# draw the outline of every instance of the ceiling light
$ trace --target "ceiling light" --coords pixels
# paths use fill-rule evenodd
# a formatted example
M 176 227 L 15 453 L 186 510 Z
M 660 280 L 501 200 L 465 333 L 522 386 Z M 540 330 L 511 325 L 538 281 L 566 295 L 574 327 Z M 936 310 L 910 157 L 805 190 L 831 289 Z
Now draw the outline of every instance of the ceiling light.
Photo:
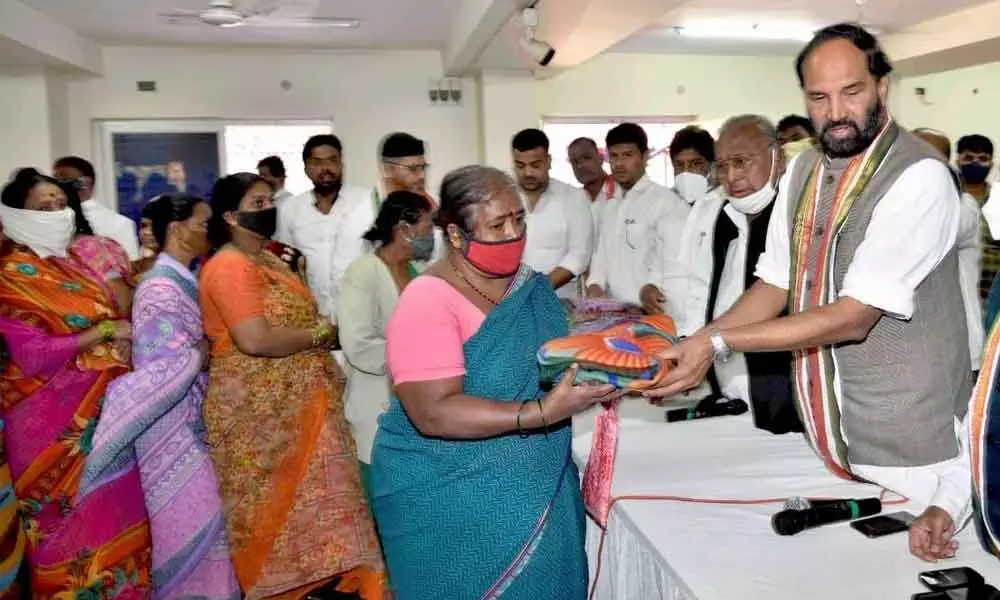
M 759 41 L 785 41 L 808 42 L 813 36 L 816 28 L 812 26 L 799 24 L 785 24 L 722 22 L 694 22 L 673 28 L 678 35 L 695 38 Z

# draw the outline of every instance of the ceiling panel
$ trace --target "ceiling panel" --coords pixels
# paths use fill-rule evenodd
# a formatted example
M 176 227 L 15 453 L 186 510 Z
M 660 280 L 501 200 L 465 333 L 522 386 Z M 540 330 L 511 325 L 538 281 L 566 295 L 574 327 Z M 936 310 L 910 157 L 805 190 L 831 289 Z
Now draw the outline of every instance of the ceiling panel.
M 241 46 L 265 46 L 366 49 L 443 49 L 447 43 L 460 0 L 314 0 L 319 6 L 315 13 L 319 16 L 361 19 L 361 26 L 355 30 L 330 28 L 219 28 L 197 23 L 171 24 L 159 14 L 177 10 L 201 10 L 207 7 L 209 0 L 20 0 L 26 4 L 71 27 L 96 41 L 108 44 L 160 45 L 165 44 Z M 249 0 L 237 0 L 233 3 L 240 9 L 251 9 L 260 3 Z
M 861 21 L 881 33 L 890 33 L 929 19 L 990 2 L 992 0 L 864 0 L 859 8 L 858 0 L 692 0 L 680 8 L 666 14 L 660 23 L 654 24 L 615 47 L 614 51 L 631 52 L 722 54 L 794 54 L 803 46 L 801 41 L 720 40 L 687 37 L 679 34 L 674 28 L 685 25 L 698 25 L 717 22 L 770 25 L 775 27 L 811 30 L 833 23 L 845 21 Z

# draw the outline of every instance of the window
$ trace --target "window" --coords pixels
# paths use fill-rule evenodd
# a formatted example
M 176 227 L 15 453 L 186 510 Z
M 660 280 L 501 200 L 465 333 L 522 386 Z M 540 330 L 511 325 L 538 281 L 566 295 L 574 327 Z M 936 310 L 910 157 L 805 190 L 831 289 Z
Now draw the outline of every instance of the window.
M 225 164 L 228 172 L 256 172 L 256 166 L 260 159 L 266 156 L 275 155 L 280 157 L 284 163 L 287 175 L 286 188 L 293 193 L 300 193 L 311 188 L 312 184 L 305 175 L 302 160 L 302 149 L 305 142 L 314 135 L 332 133 L 332 125 L 328 123 L 274 123 L 272 124 L 250 124 L 226 125 L 224 131 Z
M 593 138 L 604 153 L 604 139 L 609 129 L 622 122 L 634 122 L 642 126 L 647 135 L 650 148 L 650 156 L 647 167 L 647 173 L 654 182 L 667 186 L 673 186 L 673 172 L 668 150 L 670 143 L 677 131 L 684 127 L 695 123 L 696 116 L 681 116 L 677 117 L 645 118 L 568 118 L 544 117 L 542 128 L 550 140 L 550 152 L 552 156 L 552 168 L 551 175 L 557 179 L 578 186 L 568 159 L 567 147 L 575 139 L 582 137 Z

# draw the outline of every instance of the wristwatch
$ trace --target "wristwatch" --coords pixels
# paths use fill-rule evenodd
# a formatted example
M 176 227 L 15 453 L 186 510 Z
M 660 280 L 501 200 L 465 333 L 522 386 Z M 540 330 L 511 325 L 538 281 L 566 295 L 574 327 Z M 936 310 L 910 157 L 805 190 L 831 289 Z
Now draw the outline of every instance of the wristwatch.
M 723 363 L 727 362 L 733 352 L 730 347 L 726 342 L 720 332 L 714 331 L 708 336 L 714 351 L 714 361 L 718 363 Z

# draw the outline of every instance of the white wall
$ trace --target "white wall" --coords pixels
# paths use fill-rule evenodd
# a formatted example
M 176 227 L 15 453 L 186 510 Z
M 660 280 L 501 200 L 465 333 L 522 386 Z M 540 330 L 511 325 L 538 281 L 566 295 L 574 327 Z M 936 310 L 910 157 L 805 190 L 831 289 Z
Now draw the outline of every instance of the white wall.
M 1000 62 L 924 76 L 908 78 L 897 84 L 894 91 L 895 99 L 893 105 L 898 119 L 907 127 L 930 127 L 944 131 L 951 137 L 953 144 L 963 135 L 977 133 L 985 135 L 993 140 L 994 144 L 1000 145 Z M 926 95 L 923 100 L 913 91 L 918 87 L 925 87 Z
M 0 71 L 0 137 L 3 141 L 0 145 L 0 181 L 6 181 L 8 176 L 18 167 L 33 166 L 47 170 L 52 158 L 46 79 L 43 71 L 39 69 L 30 71 Z
M 105 48 L 103 77 L 70 82 L 70 146 L 75 153 L 93 155 L 92 124 L 95 119 L 221 118 L 234 119 L 332 119 L 345 148 L 347 182 L 371 187 L 377 180 L 376 146 L 383 134 L 403 129 L 427 140 L 432 181 L 437 181 L 451 167 L 476 161 L 478 138 L 474 82 L 465 81 L 462 106 L 433 106 L 427 96 L 428 81 L 441 76 L 440 55 L 435 52 L 399 52 L 357 53 L 141 48 Z M 136 92 L 137 80 L 156 80 L 156 93 Z M 284 79 L 293 84 L 287 92 L 279 84 Z

